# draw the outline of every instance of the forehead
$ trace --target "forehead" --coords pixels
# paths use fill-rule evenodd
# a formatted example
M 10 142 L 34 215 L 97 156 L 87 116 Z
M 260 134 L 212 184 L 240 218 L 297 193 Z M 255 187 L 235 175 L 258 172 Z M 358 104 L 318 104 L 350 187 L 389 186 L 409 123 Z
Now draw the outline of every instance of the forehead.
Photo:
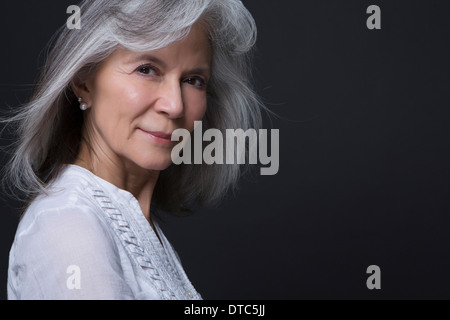
M 174 42 L 167 46 L 159 49 L 143 52 L 137 52 L 121 48 L 116 50 L 107 60 L 125 65 L 131 65 L 144 62 L 155 62 L 163 67 L 172 68 L 178 67 L 210 69 L 212 55 L 212 51 L 209 39 L 207 34 L 199 24 L 195 24 L 187 37 L 181 40 Z

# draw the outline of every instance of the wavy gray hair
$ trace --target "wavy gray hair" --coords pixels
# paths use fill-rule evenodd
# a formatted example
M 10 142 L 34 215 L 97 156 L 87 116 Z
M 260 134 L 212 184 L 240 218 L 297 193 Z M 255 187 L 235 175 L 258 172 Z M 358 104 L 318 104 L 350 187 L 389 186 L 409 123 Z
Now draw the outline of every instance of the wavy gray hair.
M 72 163 L 77 156 L 82 138 L 83 116 L 70 85 L 74 79 L 93 70 L 116 49 L 120 47 L 135 51 L 150 51 L 164 47 L 187 36 L 194 23 L 201 21 L 206 27 L 213 51 L 212 75 L 208 90 L 208 106 L 203 122 L 204 129 L 215 128 L 223 131 L 227 128 L 258 129 L 261 125 L 261 111 L 263 107 L 251 86 L 251 74 L 250 55 L 256 40 L 256 25 L 250 13 L 239 0 L 86 0 L 80 3 L 82 30 L 70 30 L 64 25 L 58 32 L 59 36 L 53 45 L 32 98 L 20 111 L 3 122 L 16 124 L 13 132 L 18 136 L 6 173 L 10 184 L 26 197 L 25 203 L 29 204 L 36 196 L 46 192 L 46 186 L 57 177 L 65 164 Z M 156 207 L 171 212 L 184 212 L 194 203 L 211 204 L 236 185 L 242 169 L 240 165 L 172 165 L 161 173 L 153 197 Z

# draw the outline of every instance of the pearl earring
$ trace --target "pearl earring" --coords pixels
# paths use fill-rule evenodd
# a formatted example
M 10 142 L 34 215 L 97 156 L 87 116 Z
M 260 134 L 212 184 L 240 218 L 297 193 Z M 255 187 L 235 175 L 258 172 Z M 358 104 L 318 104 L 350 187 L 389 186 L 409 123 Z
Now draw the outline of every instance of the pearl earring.
M 83 101 L 81 97 L 80 98 L 79 96 L 78 101 L 80 104 L 80 109 L 83 111 L 87 110 L 88 107 L 87 104 L 82 102 Z

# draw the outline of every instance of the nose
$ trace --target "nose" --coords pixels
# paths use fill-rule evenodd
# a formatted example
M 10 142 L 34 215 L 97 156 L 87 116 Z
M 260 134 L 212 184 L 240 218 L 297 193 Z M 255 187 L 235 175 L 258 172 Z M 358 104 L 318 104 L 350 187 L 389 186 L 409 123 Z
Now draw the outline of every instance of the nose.
M 172 80 L 167 79 L 161 83 L 158 91 L 158 98 L 155 104 L 155 109 L 158 113 L 162 114 L 171 119 L 176 119 L 182 117 L 184 114 L 184 106 L 181 85 L 179 81 L 174 79 Z

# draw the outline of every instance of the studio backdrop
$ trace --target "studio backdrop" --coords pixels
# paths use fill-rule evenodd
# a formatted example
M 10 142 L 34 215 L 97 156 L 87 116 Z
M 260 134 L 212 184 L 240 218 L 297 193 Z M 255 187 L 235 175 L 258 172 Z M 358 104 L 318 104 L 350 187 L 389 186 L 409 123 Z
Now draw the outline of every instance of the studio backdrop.
M 272 146 L 272 160 L 278 159 L 278 167 L 270 174 L 260 174 L 260 167 L 242 178 L 238 191 L 227 195 L 224 202 L 215 207 L 201 208 L 190 217 L 162 215 L 160 225 L 180 256 L 190 280 L 205 299 L 450 299 L 450 25 L 448 21 L 449 2 L 441 0 L 311 0 L 291 1 L 243 0 L 244 4 L 254 16 L 258 29 L 258 38 L 254 55 L 254 76 L 257 92 L 271 113 L 264 116 L 264 126 L 269 132 L 268 143 L 276 137 L 271 132 L 279 132 L 278 149 Z M 46 46 L 54 34 L 70 17 L 66 8 L 77 3 L 64 0 L 27 1 L 4 1 L 0 23 L 1 42 L 0 105 L 3 111 L 23 105 L 30 96 L 46 54 Z M 6 299 L 8 256 L 19 219 L 18 203 L 3 193 L 1 197 L 0 268 L 0 297 Z M 0 145 L 5 148 L 11 141 L 4 131 Z M 9 156 L 5 150 L 1 154 L 1 166 L 5 164 Z M 83 21 L 81 12 L 80 26 L 82 31 Z

